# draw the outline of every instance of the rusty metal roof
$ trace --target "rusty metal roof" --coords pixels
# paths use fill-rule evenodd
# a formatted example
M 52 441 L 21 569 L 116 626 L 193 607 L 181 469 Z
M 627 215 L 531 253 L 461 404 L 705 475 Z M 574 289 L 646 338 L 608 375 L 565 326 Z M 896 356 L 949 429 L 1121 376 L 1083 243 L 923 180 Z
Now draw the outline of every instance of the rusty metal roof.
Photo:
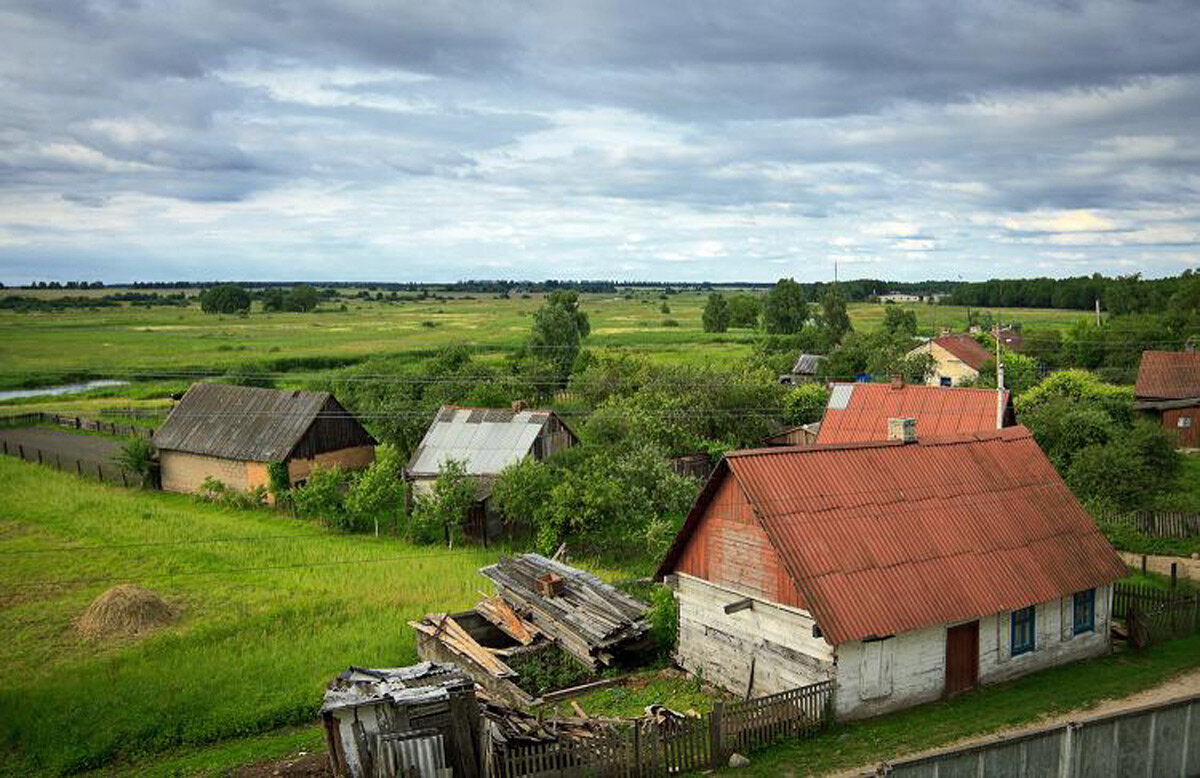
M 917 419 L 917 434 L 919 438 L 943 437 L 995 430 L 997 417 L 997 393 L 995 389 L 960 388 L 919 385 L 859 384 L 835 384 L 821 422 L 817 441 L 818 445 L 851 443 L 888 440 L 888 418 L 909 417 Z M 1005 409 L 1005 426 L 1010 426 L 1014 421 L 1009 393 L 1005 391 L 1003 401 Z
M 660 576 L 671 572 L 704 514 L 718 480 L 732 476 L 754 507 L 756 516 L 828 640 L 836 644 L 1016 609 L 1108 583 L 1126 575 L 1125 566 L 1089 516 L 1077 502 L 1024 426 L 985 433 L 905 444 L 889 442 L 806 449 L 782 448 L 734 452 L 725 458 L 702 493 L 660 567 Z
M 374 440 L 348 412 L 327 392 L 280 390 L 209 383 L 198 383 L 191 386 L 154 436 L 154 445 L 161 450 L 172 450 L 242 461 L 266 462 L 283 461 L 292 456 L 295 449 L 308 435 L 311 451 L 302 452 L 304 456 L 350 446 L 374 444 Z M 315 424 L 318 428 L 315 435 L 309 435 Z
M 938 345 L 975 370 L 979 370 L 987 360 L 994 359 L 995 355 L 976 341 L 973 336 L 962 334 L 956 334 L 933 338 L 932 343 Z
M 1161 400 L 1195 398 L 1200 398 L 1200 352 L 1183 352 L 1149 351 L 1142 352 L 1135 389 L 1135 396 L 1139 399 Z

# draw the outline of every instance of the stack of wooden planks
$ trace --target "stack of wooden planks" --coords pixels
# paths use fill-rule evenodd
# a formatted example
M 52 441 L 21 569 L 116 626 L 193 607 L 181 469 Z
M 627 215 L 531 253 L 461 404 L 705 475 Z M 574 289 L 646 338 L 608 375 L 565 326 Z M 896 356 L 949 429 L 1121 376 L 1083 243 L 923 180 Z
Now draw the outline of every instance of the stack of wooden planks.
M 523 617 L 533 622 L 541 632 L 591 668 L 611 664 L 616 649 L 640 643 L 647 635 L 646 605 L 618 591 L 587 572 L 551 560 L 537 554 L 525 554 L 509 558 L 503 558 L 495 564 L 482 568 L 480 572 L 495 584 L 500 598 Z M 548 575 L 556 575 L 564 581 L 555 596 L 544 596 L 539 592 L 538 579 Z

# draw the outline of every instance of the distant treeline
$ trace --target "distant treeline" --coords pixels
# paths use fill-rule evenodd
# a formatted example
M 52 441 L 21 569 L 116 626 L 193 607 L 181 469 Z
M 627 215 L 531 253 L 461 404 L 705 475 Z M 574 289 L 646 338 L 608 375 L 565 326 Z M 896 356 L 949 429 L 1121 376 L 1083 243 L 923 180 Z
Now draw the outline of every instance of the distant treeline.
M 94 297 L 84 296 L 65 296 L 53 298 L 41 298 L 17 295 L 0 297 L 0 309 L 24 312 L 118 307 L 123 303 L 129 303 L 134 306 L 187 306 L 188 301 L 183 293 L 177 293 L 162 295 L 156 293 L 122 292 Z
M 945 303 L 979 307 L 1026 307 L 1076 309 L 1091 309 L 1099 302 L 1104 311 L 1115 314 L 1139 313 L 1160 311 L 1167 307 L 1171 300 L 1196 273 L 1188 269 L 1181 276 L 1161 279 L 1143 279 L 1138 275 L 1109 278 L 1098 274 L 1062 279 L 1039 278 L 1029 279 L 995 279 L 984 282 L 959 283 Z

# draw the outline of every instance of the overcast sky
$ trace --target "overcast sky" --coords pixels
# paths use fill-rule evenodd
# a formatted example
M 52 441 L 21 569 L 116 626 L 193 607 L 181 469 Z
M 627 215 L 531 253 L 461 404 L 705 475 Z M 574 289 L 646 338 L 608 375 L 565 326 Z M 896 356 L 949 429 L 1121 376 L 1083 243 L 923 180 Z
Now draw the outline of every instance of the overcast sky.
M 0 280 L 345 279 L 444 281 L 466 278 L 584 278 L 718 280 L 828 279 L 836 260 L 841 276 L 903 279 L 1132 273 L 1161 276 L 1200 266 L 1200 1 L 758 2 L 381 2 L 1 0 L 0 5 Z

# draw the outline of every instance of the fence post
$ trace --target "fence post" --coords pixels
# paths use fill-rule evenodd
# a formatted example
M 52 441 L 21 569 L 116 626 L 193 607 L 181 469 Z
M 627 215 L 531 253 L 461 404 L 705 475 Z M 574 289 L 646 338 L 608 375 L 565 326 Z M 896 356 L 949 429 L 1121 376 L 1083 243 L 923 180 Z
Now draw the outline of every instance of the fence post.
M 18 444 L 19 458 L 23 460 L 24 460 L 25 457 L 24 453 L 23 444 Z
M 37 450 L 37 460 L 39 465 L 43 465 L 43 452 L 39 447 Z
M 636 721 L 633 727 L 633 775 L 637 778 L 641 778 L 642 773 L 641 760 L 640 726 Z
M 1170 571 L 1170 587 L 1173 592 L 1177 587 L 1177 578 L 1178 576 L 1177 563 L 1173 562 L 1172 561 Z
M 1147 555 L 1143 554 L 1141 557 L 1141 572 L 1144 576 L 1147 572 Z
M 81 429 L 81 422 L 80 418 L 77 415 L 75 418 L 75 426 L 77 430 Z
M 101 464 L 97 461 L 97 470 L 98 480 L 103 483 L 103 473 Z
M 76 461 L 76 465 L 77 473 L 78 475 L 82 476 L 82 468 L 81 461 L 77 459 Z
M 723 727 L 724 701 L 718 700 L 714 702 L 712 713 L 710 715 L 710 746 L 712 765 L 714 769 L 724 765 Z

